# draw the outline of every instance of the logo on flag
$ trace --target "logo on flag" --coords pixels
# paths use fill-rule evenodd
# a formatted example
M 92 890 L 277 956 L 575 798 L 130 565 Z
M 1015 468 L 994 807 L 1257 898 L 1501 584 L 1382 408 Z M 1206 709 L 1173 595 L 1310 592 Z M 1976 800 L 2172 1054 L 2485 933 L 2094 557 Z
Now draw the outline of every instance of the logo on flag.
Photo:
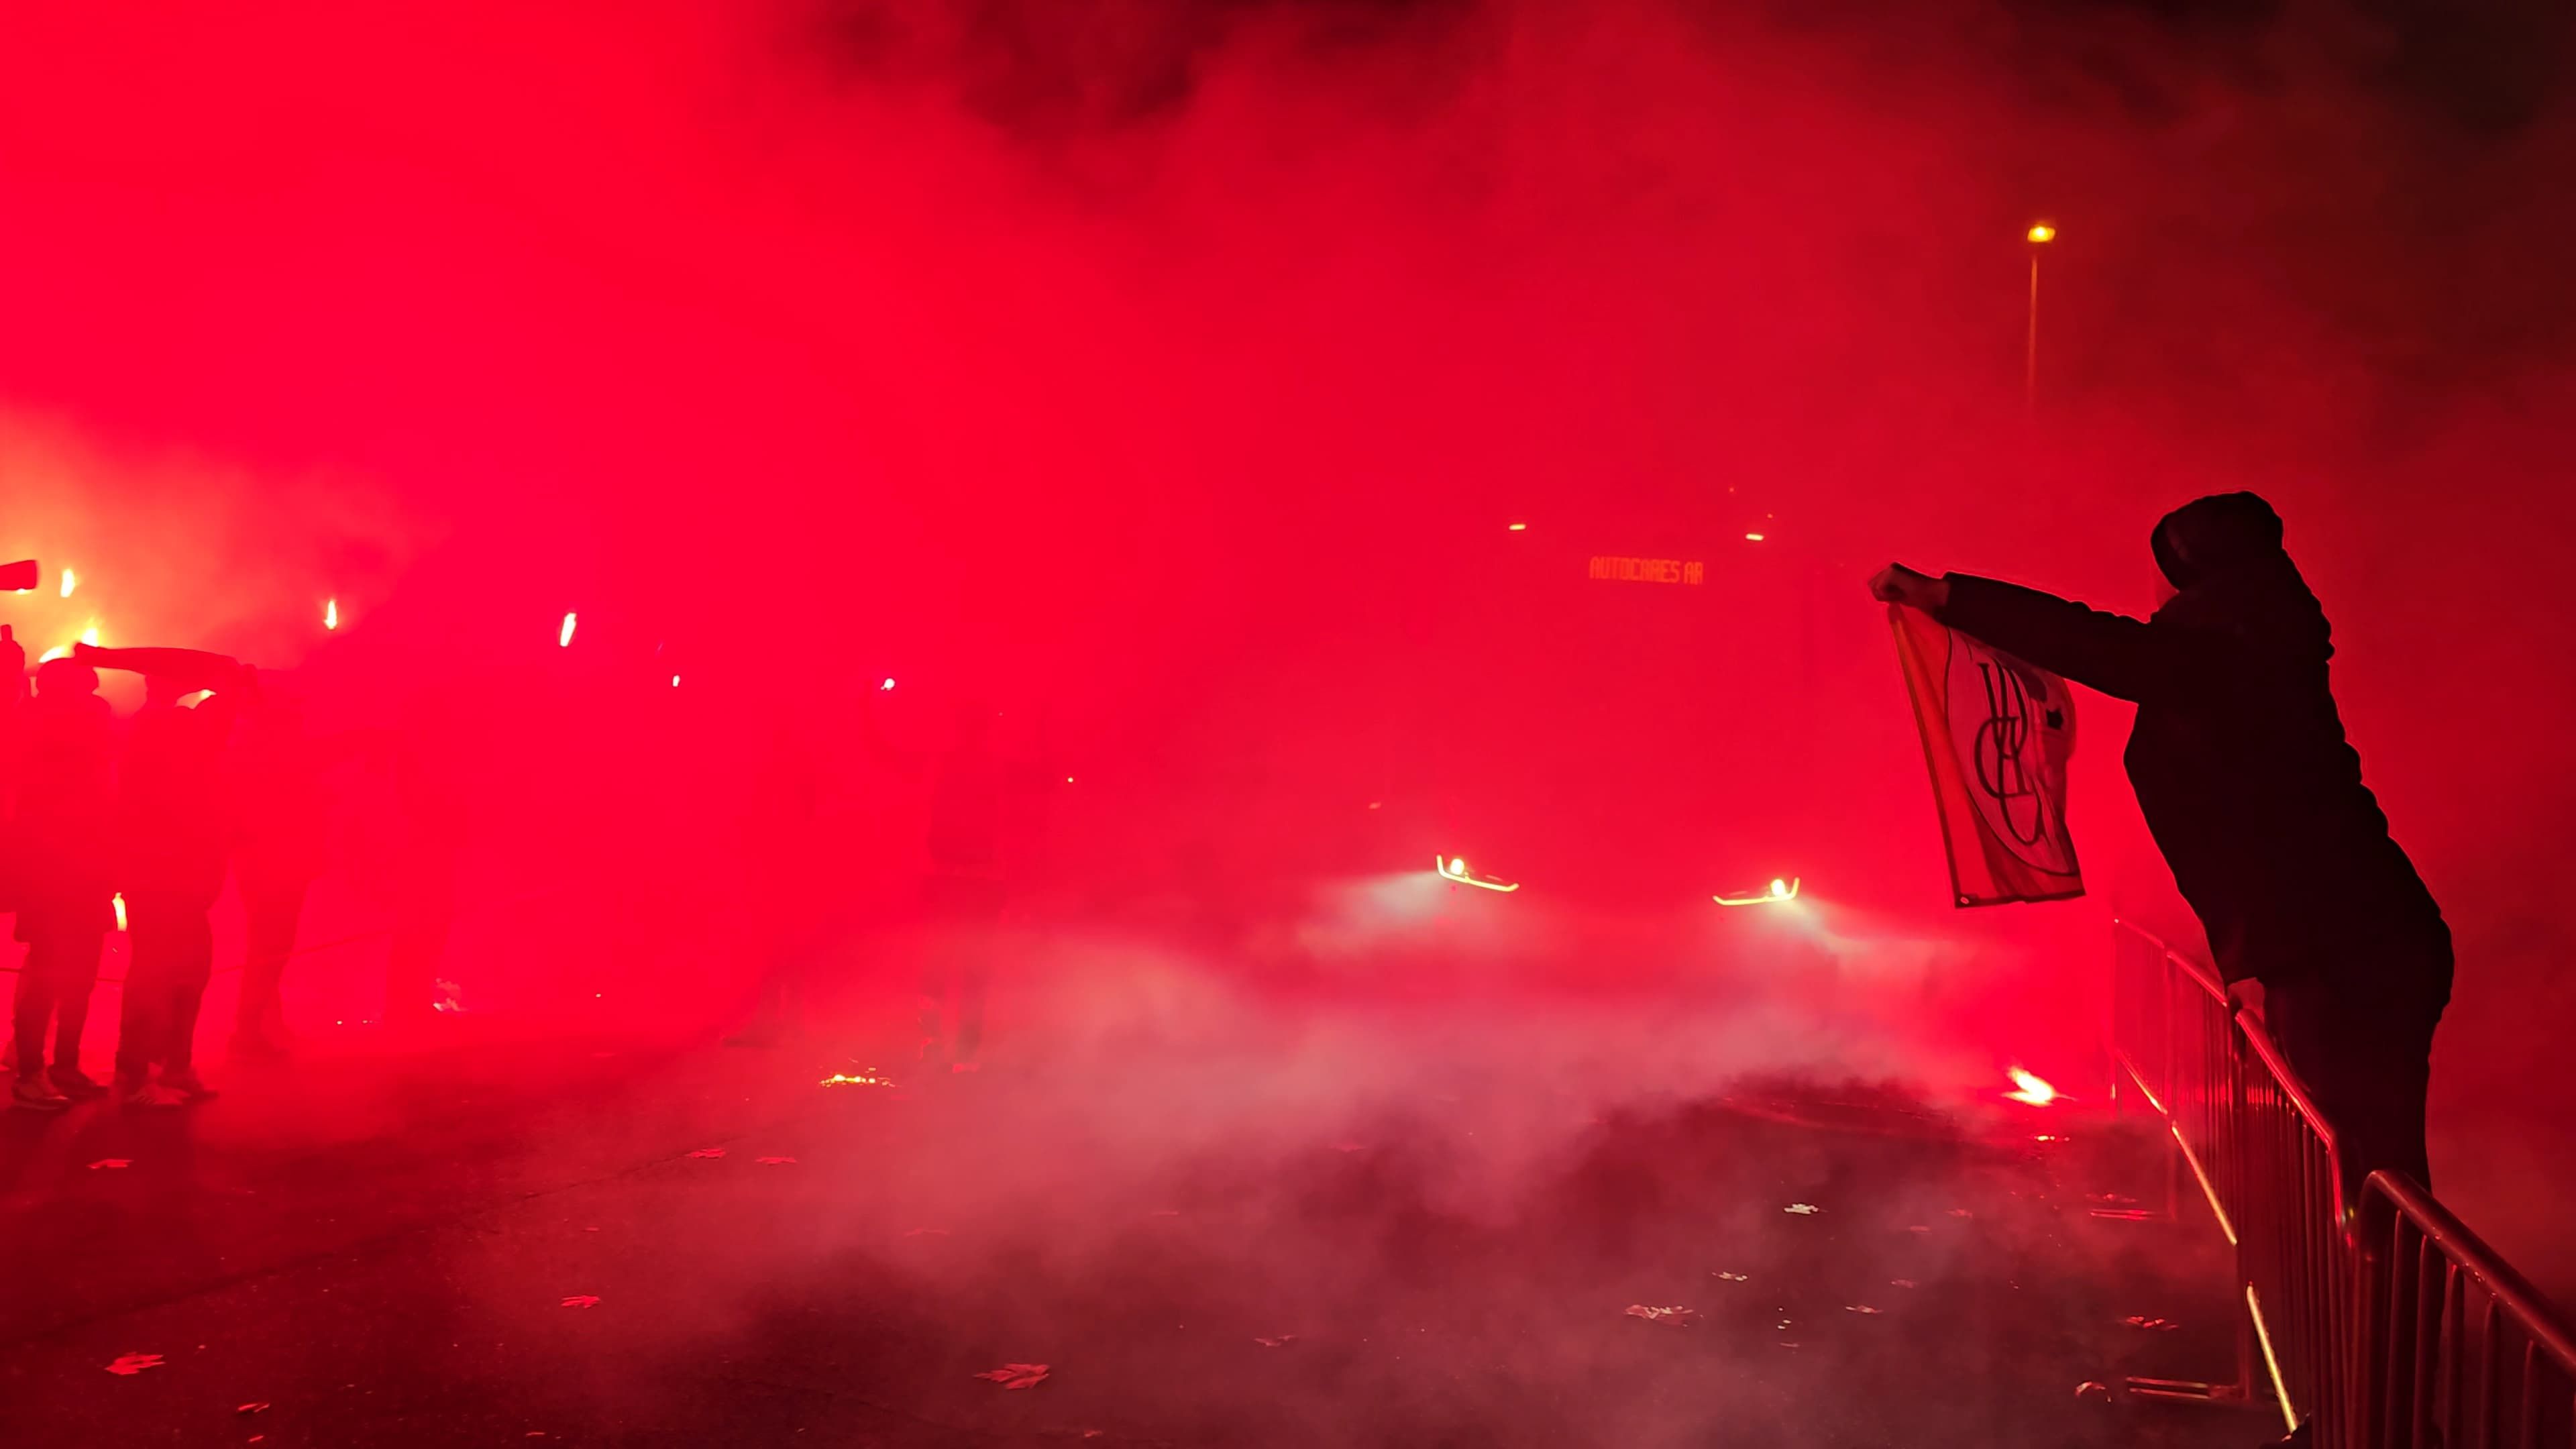
M 2070 898 L 2084 893 L 2079 864 L 2065 824 L 2066 767 L 2074 746 L 2075 715 L 2065 681 L 1943 625 L 1922 611 L 1894 605 L 1890 611 L 1904 677 L 1920 728 L 1950 862 L 1956 903 L 1961 907 Z

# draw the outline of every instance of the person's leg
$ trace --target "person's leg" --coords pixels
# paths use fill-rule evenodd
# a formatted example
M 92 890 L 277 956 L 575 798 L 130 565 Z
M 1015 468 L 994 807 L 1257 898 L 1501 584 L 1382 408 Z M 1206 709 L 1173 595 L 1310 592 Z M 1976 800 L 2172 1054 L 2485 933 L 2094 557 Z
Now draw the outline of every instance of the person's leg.
M 66 933 L 52 948 L 59 968 L 55 978 L 55 1037 L 52 1066 L 58 1085 L 70 1082 L 96 1090 L 80 1067 L 83 1035 L 99 973 L 104 932 L 93 929 Z
M 128 900 L 128 964 L 120 1008 L 114 1072 L 119 1087 L 131 1093 L 147 1086 L 152 1069 L 161 1058 L 173 945 L 168 939 L 168 925 L 158 904 L 143 898 Z
M 129 952 L 115 1059 L 116 1088 L 122 1101 L 131 1107 L 164 1109 L 181 1106 L 187 1096 L 152 1080 L 153 1068 L 164 1061 L 169 1050 L 170 1016 L 189 949 L 189 911 L 147 899 L 128 900 Z
M 274 1050 L 282 1033 L 282 978 L 294 947 L 307 890 L 301 884 L 265 884 L 242 891 L 246 918 L 244 971 L 235 1024 L 236 1045 L 257 1050 Z
M 2437 988 L 2423 976 L 2392 985 L 2365 975 L 2337 983 L 2266 984 L 2263 1023 L 2333 1131 L 2348 1205 L 2374 1170 L 2387 1169 L 2407 1174 L 2430 1188 L 2425 1116 L 2431 1043 L 2447 996 L 2447 971 Z
M 18 1074 L 40 1075 L 46 1068 L 45 1038 L 56 1007 L 55 975 L 45 949 L 46 941 L 42 936 L 28 946 L 15 987 L 12 1015 L 12 1041 Z
M 164 1029 L 165 1037 L 162 1059 L 166 1076 L 182 1079 L 193 1093 L 199 1089 L 193 1063 L 193 1044 L 204 997 L 212 975 L 212 926 L 204 910 L 186 912 L 174 924 L 175 940 Z

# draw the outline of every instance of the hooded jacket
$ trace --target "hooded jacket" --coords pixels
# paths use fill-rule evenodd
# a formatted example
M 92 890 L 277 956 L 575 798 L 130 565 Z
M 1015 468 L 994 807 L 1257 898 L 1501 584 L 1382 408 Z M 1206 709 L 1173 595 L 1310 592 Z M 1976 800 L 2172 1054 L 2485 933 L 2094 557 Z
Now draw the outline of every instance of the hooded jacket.
M 2205 930 L 2223 977 L 2276 984 L 2341 980 L 2359 986 L 2449 974 L 2450 937 L 2430 892 L 2395 841 L 2346 738 L 2329 686 L 2330 628 L 2321 607 L 2283 548 L 2279 516 L 2256 494 L 2238 493 L 2201 499 L 2164 517 L 2150 540 L 2159 565 L 2178 593 L 2144 623 L 1990 579 L 1951 574 L 1942 622 L 2042 668 L 2139 706 L 2124 761 L 2147 825 Z

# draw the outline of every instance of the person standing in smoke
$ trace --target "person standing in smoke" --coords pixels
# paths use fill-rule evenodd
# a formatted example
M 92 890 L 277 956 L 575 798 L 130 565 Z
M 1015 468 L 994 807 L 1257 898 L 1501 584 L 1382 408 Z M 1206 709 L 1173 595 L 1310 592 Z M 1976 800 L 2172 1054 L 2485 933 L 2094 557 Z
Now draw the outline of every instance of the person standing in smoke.
M 116 804 L 112 725 L 95 670 L 71 659 L 53 659 L 38 668 L 35 699 L 23 722 L 20 780 L 5 837 L 12 857 L 17 939 L 28 946 L 15 992 L 12 1044 L 16 1073 L 12 1099 L 21 1106 L 52 1111 L 107 1090 L 80 1069 L 79 1054 L 105 935 L 114 926 L 113 820 Z M 46 1062 L 47 1027 L 53 1032 L 53 1060 Z
M 225 785 L 224 752 L 234 719 L 255 677 L 229 660 L 168 650 L 167 659 L 189 658 L 187 666 L 139 659 L 119 666 L 115 656 L 162 655 L 163 651 L 97 651 L 112 667 L 138 667 L 146 676 L 146 705 L 132 719 L 117 803 L 118 877 L 126 898 L 131 956 L 121 1018 L 115 1068 L 120 1098 L 132 1107 L 172 1107 L 214 1095 L 194 1066 L 193 1043 L 203 998 L 212 974 L 212 931 L 209 916 L 227 878 L 231 813 Z M 216 690 L 192 709 L 179 703 L 187 695 L 212 686 Z
M 2350 1192 L 2378 1168 L 2399 1171 L 2430 1187 L 2425 1118 L 2431 1044 L 2453 983 L 2452 933 L 2367 786 L 2329 690 L 2330 629 L 2325 614 L 2283 547 L 2282 521 L 2262 498 L 2243 492 L 2200 499 L 2164 517 L 2151 536 L 2154 558 L 2173 591 L 2147 622 L 2102 612 L 2014 585 L 1959 574 L 1933 578 L 1893 564 L 1871 582 L 1876 598 L 1919 608 L 1992 647 L 2139 706 L 2124 760 L 2144 817 L 2231 988 L 2250 979 L 2262 983 L 2264 1024 L 2335 1130 Z
M 290 1043 L 282 1011 L 282 980 L 295 945 L 309 887 L 325 866 L 329 810 L 319 744 L 307 737 L 299 702 L 274 691 L 264 691 L 240 760 L 236 788 L 240 833 L 235 856 L 235 874 L 245 914 L 245 960 L 231 1047 L 237 1059 L 274 1059 L 284 1056 Z
M 975 1070 L 997 934 L 1010 898 L 1002 844 L 1006 799 L 1014 791 L 1039 787 L 1047 776 L 1042 769 L 1006 761 L 992 740 L 998 711 L 971 698 L 955 707 L 950 746 L 928 763 L 893 748 L 885 741 L 872 712 L 862 715 L 867 741 L 875 754 L 916 775 L 927 769 L 933 783 L 926 844 L 932 865 L 924 886 L 925 917 L 934 936 L 925 954 L 919 1009 L 922 1061 L 931 1065 L 946 1057 L 953 1071 Z M 956 998 L 954 1033 L 944 1030 L 948 997 Z

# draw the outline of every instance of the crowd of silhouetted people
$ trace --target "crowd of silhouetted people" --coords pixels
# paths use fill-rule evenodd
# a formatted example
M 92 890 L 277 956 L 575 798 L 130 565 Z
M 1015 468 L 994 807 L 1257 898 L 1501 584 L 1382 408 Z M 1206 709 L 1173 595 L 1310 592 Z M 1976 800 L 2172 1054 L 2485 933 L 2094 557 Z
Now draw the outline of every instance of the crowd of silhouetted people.
M 229 880 L 238 888 L 245 940 L 231 1055 L 236 1060 L 278 1059 L 290 1051 L 281 996 L 311 886 L 326 864 L 330 811 L 323 773 L 348 743 L 310 738 L 299 700 L 231 657 L 180 649 L 73 649 L 44 658 L 30 674 L 21 644 L 0 638 L 0 910 L 14 914 L 14 937 L 27 948 L 17 970 L 7 1054 L 13 1107 L 48 1112 L 107 1095 L 132 1108 L 172 1109 L 213 1094 L 194 1053 L 215 957 L 214 909 Z M 420 887 L 437 902 L 401 913 L 389 979 L 388 1020 L 431 1012 L 430 972 L 444 943 L 447 894 Z M 110 934 L 123 931 L 127 946 L 111 1074 L 102 1082 L 83 1060 L 84 1037 Z M 425 820 L 445 813 L 446 797 L 397 743 L 397 775 L 410 799 L 442 802 L 414 812 Z M 140 675 L 142 704 L 121 720 L 101 692 L 101 670 Z

